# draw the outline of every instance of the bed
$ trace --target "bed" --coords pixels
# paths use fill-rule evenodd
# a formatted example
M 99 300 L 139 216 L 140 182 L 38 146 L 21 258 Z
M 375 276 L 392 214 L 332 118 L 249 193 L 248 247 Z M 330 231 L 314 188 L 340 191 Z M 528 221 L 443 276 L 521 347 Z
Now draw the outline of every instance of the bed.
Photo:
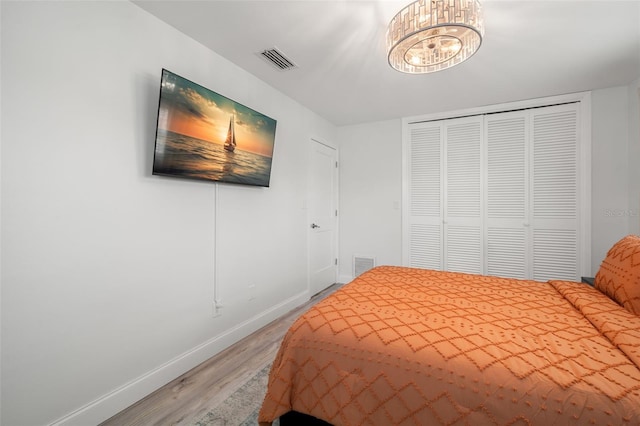
M 640 425 L 640 241 L 640 237 L 626 236 L 610 249 L 597 274 L 594 287 L 582 283 L 556 280 L 541 282 L 381 265 L 365 273 L 311 308 L 291 326 L 284 338 L 270 372 L 268 388 L 258 419 L 261 426 L 270 425 L 274 420 L 296 414 L 334 425 L 524 425 L 531 424 Z

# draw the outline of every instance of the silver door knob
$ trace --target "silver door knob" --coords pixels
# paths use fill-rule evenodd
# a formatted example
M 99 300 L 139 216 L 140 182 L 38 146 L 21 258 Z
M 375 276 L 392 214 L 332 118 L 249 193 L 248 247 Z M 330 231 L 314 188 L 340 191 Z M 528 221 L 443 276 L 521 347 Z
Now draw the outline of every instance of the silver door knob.
M 320 226 L 314 223 L 312 223 L 311 226 L 312 229 L 319 228 L 320 228 Z

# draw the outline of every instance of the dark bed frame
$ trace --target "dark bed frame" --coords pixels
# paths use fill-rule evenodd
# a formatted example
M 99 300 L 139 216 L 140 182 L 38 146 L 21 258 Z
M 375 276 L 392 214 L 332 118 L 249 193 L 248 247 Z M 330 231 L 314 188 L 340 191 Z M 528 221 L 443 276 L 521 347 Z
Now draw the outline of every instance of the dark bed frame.
M 294 411 L 291 411 L 287 413 L 280 417 L 280 426 L 332 426 L 332 425 L 322 420 L 316 418 L 312 416 Z

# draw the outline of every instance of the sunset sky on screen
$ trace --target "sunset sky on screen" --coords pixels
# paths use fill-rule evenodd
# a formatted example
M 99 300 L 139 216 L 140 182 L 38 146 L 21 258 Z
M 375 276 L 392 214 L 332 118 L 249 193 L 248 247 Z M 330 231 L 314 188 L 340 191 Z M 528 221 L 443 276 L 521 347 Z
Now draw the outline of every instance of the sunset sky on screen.
M 235 133 L 237 145 L 237 149 L 248 151 L 269 157 L 273 155 L 276 121 L 268 117 L 190 81 L 165 71 L 163 75 L 158 122 L 158 128 L 223 145 L 226 138 L 231 118 L 235 116 Z

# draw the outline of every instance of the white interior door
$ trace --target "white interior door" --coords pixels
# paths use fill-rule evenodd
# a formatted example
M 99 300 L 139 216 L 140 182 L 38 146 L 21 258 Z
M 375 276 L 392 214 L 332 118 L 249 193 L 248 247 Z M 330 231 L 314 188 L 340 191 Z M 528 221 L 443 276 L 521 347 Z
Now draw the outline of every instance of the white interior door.
M 482 256 L 483 241 L 482 228 L 482 169 L 483 117 L 477 116 L 448 120 L 444 124 L 445 135 L 444 154 L 444 220 L 443 224 L 444 270 L 479 274 L 483 273 Z
M 529 109 L 487 116 L 485 121 L 487 154 L 484 169 L 486 174 L 485 209 L 485 235 L 486 239 L 485 252 L 485 270 L 488 275 L 524 279 L 532 276 L 529 259 L 531 259 L 530 237 L 529 201 L 530 197 L 528 149 L 530 142 L 529 138 L 530 116 Z
M 317 293 L 336 282 L 337 272 L 337 176 L 337 153 L 335 149 L 311 139 L 308 205 L 309 259 L 309 276 L 311 294 Z
M 408 183 L 404 197 L 408 200 L 408 206 L 405 210 L 407 215 L 402 223 L 405 227 L 404 235 L 408 235 L 407 244 L 403 249 L 403 264 L 408 266 L 428 269 L 443 270 L 443 248 L 442 183 L 442 158 L 444 134 L 442 122 L 413 123 L 410 128 L 408 149 L 405 153 L 405 162 L 407 169 L 407 177 Z
M 532 174 L 531 190 L 532 194 L 531 225 L 533 235 L 533 279 L 541 281 L 552 279 L 579 280 L 581 268 L 580 202 L 579 127 L 579 111 L 575 104 L 566 104 L 532 110 L 531 140 Z

